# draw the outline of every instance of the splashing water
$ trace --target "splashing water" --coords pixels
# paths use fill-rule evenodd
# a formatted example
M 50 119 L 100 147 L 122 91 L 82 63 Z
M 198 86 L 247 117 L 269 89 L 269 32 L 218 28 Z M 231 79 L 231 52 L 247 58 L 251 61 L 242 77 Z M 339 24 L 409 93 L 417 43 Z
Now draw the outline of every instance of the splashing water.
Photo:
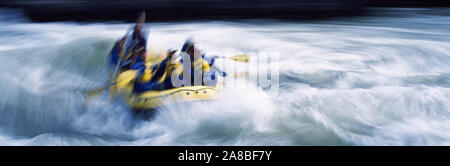
M 150 23 L 149 47 L 179 48 L 187 37 L 194 36 L 206 52 L 224 53 L 231 52 L 275 52 L 281 56 L 277 62 L 280 67 L 279 75 L 280 87 L 279 95 L 272 95 L 264 89 L 252 85 L 238 88 L 225 88 L 218 101 L 173 105 L 160 109 L 152 120 L 137 119 L 129 109 L 118 103 L 114 104 L 99 100 L 84 108 L 83 94 L 87 90 L 102 86 L 107 80 L 107 55 L 116 39 L 122 35 L 129 25 L 118 23 L 79 23 L 71 22 L 37 23 L 28 22 L 18 11 L 1 10 L 0 25 L 0 94 L 0 145 L 450 145 L 450 9 L 377 9 L 379 15 L 318 21 L 292 22 L 269 20 L 251 20 L 236 22 L 202 22 Z

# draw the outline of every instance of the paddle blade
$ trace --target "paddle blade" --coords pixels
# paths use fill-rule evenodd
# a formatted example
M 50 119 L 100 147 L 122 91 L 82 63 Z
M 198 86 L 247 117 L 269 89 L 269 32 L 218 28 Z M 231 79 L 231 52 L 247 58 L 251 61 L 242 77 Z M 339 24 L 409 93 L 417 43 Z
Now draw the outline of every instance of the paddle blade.
M 232 75 L 235 77 L 246 77 L 250 74 L 247 72 L 240 72 L 242 73 L 236 73 Z
M 109 87 L 110 86 L 105 86 L 107 87 L 102 87 L 97 89 L 91 90 L 86 93 L 86 97 L 89 98 L 94 97 L 92 96 L 96 96 L 102 93 L 105 89 Z
M 244 54 L 238 54 L 240 55 L 236 55 L 232 57 L 229 58 L 231 59 L 235 60 L 234 61 L 247 63 L 249 60 L 249 59 L 248 55 Z

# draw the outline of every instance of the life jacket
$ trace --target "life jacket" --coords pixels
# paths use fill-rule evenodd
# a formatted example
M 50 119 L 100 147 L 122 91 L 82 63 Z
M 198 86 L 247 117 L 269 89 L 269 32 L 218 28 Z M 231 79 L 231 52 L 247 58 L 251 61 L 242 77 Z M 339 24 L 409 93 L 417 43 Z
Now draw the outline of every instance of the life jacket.
M 183 56 L 179 57 L 173 63 L 171 58 L 175 55 L 168 55 L 162 62 L 156 65 L 150 67 L 146 67 L 145 69 L 136 81 L 134 91 L 138 93 L 150 90 L 161 90 L 174 88 L 172 84 L 172 75 L 178 76 L 178 78 L 183 79 L 183 75 L 184 71 L 183 66 Z M 203 79 L 203 75 L 207 73 L 210 75 L 215 72 L 211 68 L 210 63 L 203 58 L 203 56 L 197 59 L 193 62 L 191 62 L 191 86 L 195 85 L 194 84 L 194 71 L 201 71 L 202 73 L 201 77 L 202 81 L 202 85 L 206 85 Z M 188 55 L 182 52 L 182 55 Z M 214 74 L 211 75 L 214 77 Z
M 123 70 L 131 69 L 132 66 L 136 63 L 145 61 L 144 57 L 143 59 L 142 57 L 142 53 L 138 54 L 133 54 L 133 52 L 141 48 L 143 48 L 142 52 L 146 53 L 145 52 L 147 48 L 147 43 L 146 39 L 141 36 L 134 37 L 134 31 L 133 34 L 131 42 L 127 50 L 126 48 L 121 50 L 120 55 L 123 55 L 125 51 L 127 51 L 125 57 L 123 58 L 126 58 L 122 60 L 120 68 Z
M 113 48 L 110 53 L 110 65 L 111 67 L 117 65 L 117 63 L 119 59 L 119 54 L 121 51 L 121 49 L 119 47 L 119 42 L 115 43 Z
M 162 62 L 158 64 L 153 66 L 149 66 L 145 68 L 140 76 L 136 81 L 135 83 L 135 87 L 138 87 L 136 91 L 134 92 L 138 92 L 152 90 L 158 90 L 169 89 L 173 87 L 170 80 L 173 71 L 183 71 L 178 69 L 178 66 L 180 66 L 180 63 L 171 63 L 171 60 L 173 55 L 168 55 Z
M 205 85 L 205 83 L 203 79 L 204 74 L 212 72 L 211 67 L 209 62 L 204 59 L 204 55 L 203 55 L 199 58 L 194 58 L 193 61 L 191 61 L 191 74 L 190 72 L 191 78 L 191 86 L 194 86 L 195 81 L 195 77 L 194 79 L 196 73 L 194 72 L 198 72 L 201 71 L 201 81 L 202 79 L 201 85 Z M 185 70 L 182 70 L 181 74 L 180 72 L 180 77 L 181 79 Z M 184 53 L 184 54 L 189 56 L 190 57 L 187 53 Z M 184 65 L 181 65 L 181 69 L 183 66 Z M 183 62 L 183 59 L 180 61 Z M 191 58 L 189 59 L 191 60 Z

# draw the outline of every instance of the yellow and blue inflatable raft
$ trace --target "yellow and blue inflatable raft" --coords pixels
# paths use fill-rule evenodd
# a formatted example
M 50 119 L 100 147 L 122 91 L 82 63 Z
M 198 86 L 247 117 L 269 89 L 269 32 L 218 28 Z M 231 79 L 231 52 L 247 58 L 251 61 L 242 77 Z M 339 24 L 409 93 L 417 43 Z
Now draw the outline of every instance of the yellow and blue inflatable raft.
M 157 91 L 152 90 L 138 94 L 132 93 L 133 89 L 134 81 L 137 76 L 137 70 L 127 70 L 118 74 L 116 80 L 116 84 L 109 88 L 109 94 L 115 97 L 119 97 L 123 101 L 133 110 L 152 110 L 156 108 L 170 104 L 184 103 L 187 102 L 201 101 L 215 99 L 218 92 L 216 87 L 204 86 L 194 86 L 180 87 L 172 89 Z M 146 64 L 147 68 L 161 61 L 165 56 L 160 56 L 153 54 L 147 55 Z

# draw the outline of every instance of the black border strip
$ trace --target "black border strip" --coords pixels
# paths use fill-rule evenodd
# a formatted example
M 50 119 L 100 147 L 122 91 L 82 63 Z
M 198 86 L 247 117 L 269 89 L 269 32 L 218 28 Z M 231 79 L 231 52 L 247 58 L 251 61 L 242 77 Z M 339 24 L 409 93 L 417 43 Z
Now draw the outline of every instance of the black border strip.
M 244 164 L 277 164 L 281 162 L 306 162 L 329 163 L 348 161 L 355 162 L 362 159 L 367 164 L 371 162 L 379 162 L 391 160 L 398 160 L 403 162 L 428 159 L 428 157 L 434 158 L 427 161 L 445 160 L 450 154 L 450 147 L 438 146 L 97 146 L 93 147 L 89 146 L 24 146 L 16 147 L 8 146 L 0 148 L 1 155 L 3 159 L 9 159 L 9 156 L 15 157 L 19 156 L 24 159 L 42 159 L 51 157 L 53 159 L 66 159 L 71 161 L 79 159 L 86 160 L 84 159 L 112 162 L 117 161 L 149 163 L 145 165 L 154 165 L 153 162 L 161 163 L 188 164 L 202 165 L 219 164 L 231 164 L 235 163 Z M 260 157 L 261 151 L 272 152 L 268 161 L 265 156 L 248 160 L 243 159 L 241 160 L 237 159 L 223 160 L 225 151 L 229 154 L 233 152 L 236 156 L 239 151 L 251 153 L 255 152 Z M 190 153 L 211 153 L 213 154 L 209 163 L 203 160 L 188 161 L 179 159 L 181 153 L 185 154 L 187 150 Z

